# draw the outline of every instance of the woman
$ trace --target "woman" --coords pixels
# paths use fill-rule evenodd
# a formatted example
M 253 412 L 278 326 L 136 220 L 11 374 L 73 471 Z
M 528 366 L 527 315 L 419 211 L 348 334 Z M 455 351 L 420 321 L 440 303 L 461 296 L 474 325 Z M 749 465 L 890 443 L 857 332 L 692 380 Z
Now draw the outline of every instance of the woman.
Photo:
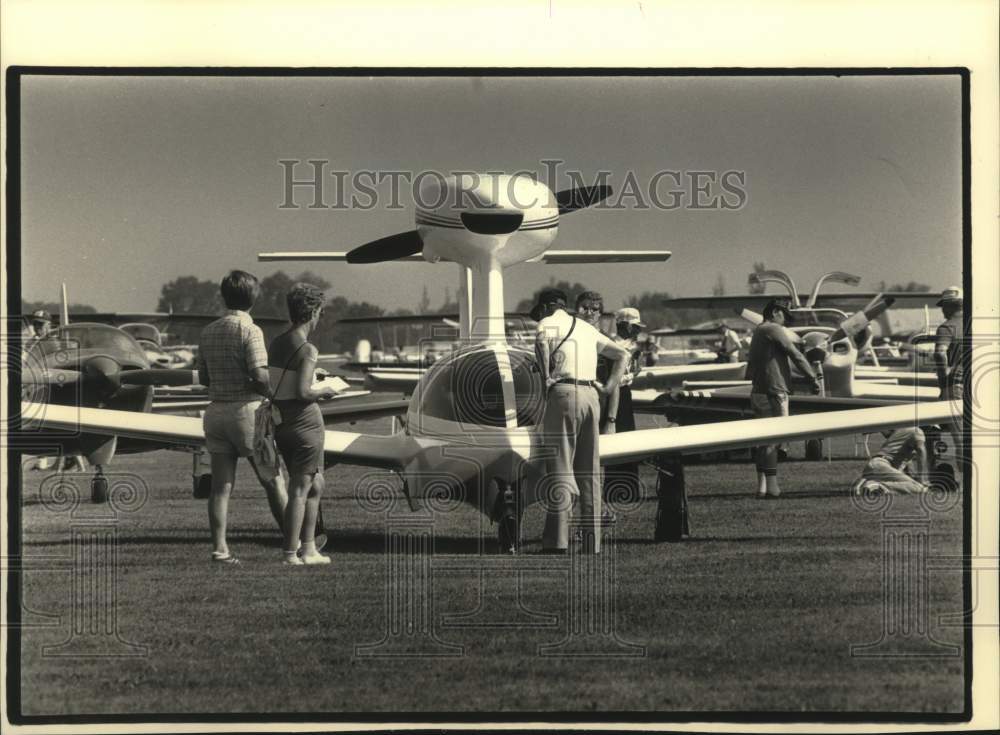
M 284 563 L 292 565 L 329 564 L 331 560 L 316 549 L 315 530 L 324 483 L 323 470 L 324 422 L 317 400 L 334 397 L 335 391 L 328 389 L 313 389 L 312 384 L 319 350 L 306 340 L 321 318 L 324 292 L 310 284 L 298 283 L 293 285 L 286 297 L 291 328 L 273 340 L 269 350 L 269 374 L 274 404 L 278 409 L 280 420 L 275 431 L 275 438 L 289 473 L 288 501 L 284 519 Z M 296 555 L 301 541 L 301 556 Z

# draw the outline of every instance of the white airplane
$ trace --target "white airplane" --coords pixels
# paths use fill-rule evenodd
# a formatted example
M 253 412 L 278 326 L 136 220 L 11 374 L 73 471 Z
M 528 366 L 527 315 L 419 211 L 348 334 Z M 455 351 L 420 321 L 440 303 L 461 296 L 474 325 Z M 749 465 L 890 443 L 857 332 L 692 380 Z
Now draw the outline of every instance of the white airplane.
M 528 177 L 483 175 L 474 180 L 467 176 L 425 182 L 420 200 L 441 202 L 438 207 L 416 209 L 416 229 L 363 245 L 349 252 L 264 253 L 260 260 L 313 260 L 375 263 L 392 260 L 448 261 L 459 265 L 460 330 L 467 345 L 435 363 L 421 379 L 411 399 L 402 430 L 387 436 L 328 430 L 325 435 L 326 460 L 389 469 L 402 477 L 402 490 L 413 505 L 420 498 L 448 496 L 471 504 L 497 523 L 501 550 L 512 552 L 519 546 L 522 509 L 544 497 L 549 483 L 559 480 L 545 474 L 546 458 L 551 456 L 539 424 L 544 408 L 545 395 L 533 352 L 508 345 L 504 335 L 503 269 L 519 262 L 563 262 L 584 263 L 666 261 L 669 251 L 549 251 L 563 216 L 609 196 L 605 186 L 556 192 Z M 718 451 L 821 435 L 852 434 L 887 428 L 954 421 L 961 413 L 960 401 L 833 412 L 819 416 L 759 419 L 715 425 L 643 430 L 600 437 L 600 459 L 606 465 L 631 462 L 654 455 Z M 35 425 L 51 430 L 65 429 L 185 442 L 203 442 L 202 423 L 197 419 L 50 406 L 39 412 Z

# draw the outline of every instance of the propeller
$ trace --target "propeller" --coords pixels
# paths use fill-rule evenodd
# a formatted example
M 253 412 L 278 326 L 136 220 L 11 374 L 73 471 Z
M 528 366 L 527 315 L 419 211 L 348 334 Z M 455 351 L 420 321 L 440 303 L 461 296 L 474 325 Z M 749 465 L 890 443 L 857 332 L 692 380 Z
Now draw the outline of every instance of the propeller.
M 423 248 L 423 242 L 416 230 L 412 230 L 381 238 L 364 244 L 350 251 L 346 257 L 346 262 L 354 264 L 365 264 L 389 261 L 420 253 Z
M 571 213 L 596 204 L 609 197 L 612 193 L 612 187 L 605 185 L 596 185 L 563 190 L 555 194 L 558 210 L 560 215 Z
M 349 251 L 346 256 L 346 262 L 353 264 L 369 264 L 390 261 L 415 255 L 422 252 L 424 244 L 416 229 L 384 237 L 364 244 Z M 605 185 L 594 185 L 563 190 L 555 194 L 559 214 L 567 214 L 597 204 L 611 195 L 612 187 Z
M 847 337 L 854 338 L 864 330 L 871 321 L 875 319 L 891 307 L 895 300 L 893 297 L 883 298 L 882 294 L 879 294 L 861 310 L 842 322 L 838 328 L 830 337 L 830 342 Z

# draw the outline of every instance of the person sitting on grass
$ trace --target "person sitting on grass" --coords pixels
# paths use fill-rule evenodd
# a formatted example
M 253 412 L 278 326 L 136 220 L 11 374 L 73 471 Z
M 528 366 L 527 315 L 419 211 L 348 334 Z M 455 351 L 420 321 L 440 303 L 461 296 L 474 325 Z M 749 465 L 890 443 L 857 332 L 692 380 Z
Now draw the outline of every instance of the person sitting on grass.
M 856 495 L 865 492 L 884 492 L 892 494 L 914 494 L 923 493 L 928 490 L 927 470 L 927 458 L 924 433 L 919 427 L 904 427 L 894 431 L 888 430 L 881 432 L 887 438 L 877 453 L 865 465 L 860 476 L 851 487 Z M 912 459 L 915 465 L 916 478 L 906 473 L 904 469 Z

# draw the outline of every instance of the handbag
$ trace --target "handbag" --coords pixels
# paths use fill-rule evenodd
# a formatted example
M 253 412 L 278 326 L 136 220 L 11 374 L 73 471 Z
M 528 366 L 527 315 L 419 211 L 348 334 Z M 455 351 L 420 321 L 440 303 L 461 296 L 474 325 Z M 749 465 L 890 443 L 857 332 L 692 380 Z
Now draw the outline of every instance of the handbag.
M 280 473 L 281 459 L 276 440 L 276 428 L 280 423 L 280 412 L 271 399 L 265 398 L 255 411 L 255 426 L 253 446 L 253 460 L 262 479 L 269 480 L 274 478 Z M 287 361 L 272 395 L 276 395 L 290 365 L 298 351 L 307 343 L 303 342 L 292 354 Z

